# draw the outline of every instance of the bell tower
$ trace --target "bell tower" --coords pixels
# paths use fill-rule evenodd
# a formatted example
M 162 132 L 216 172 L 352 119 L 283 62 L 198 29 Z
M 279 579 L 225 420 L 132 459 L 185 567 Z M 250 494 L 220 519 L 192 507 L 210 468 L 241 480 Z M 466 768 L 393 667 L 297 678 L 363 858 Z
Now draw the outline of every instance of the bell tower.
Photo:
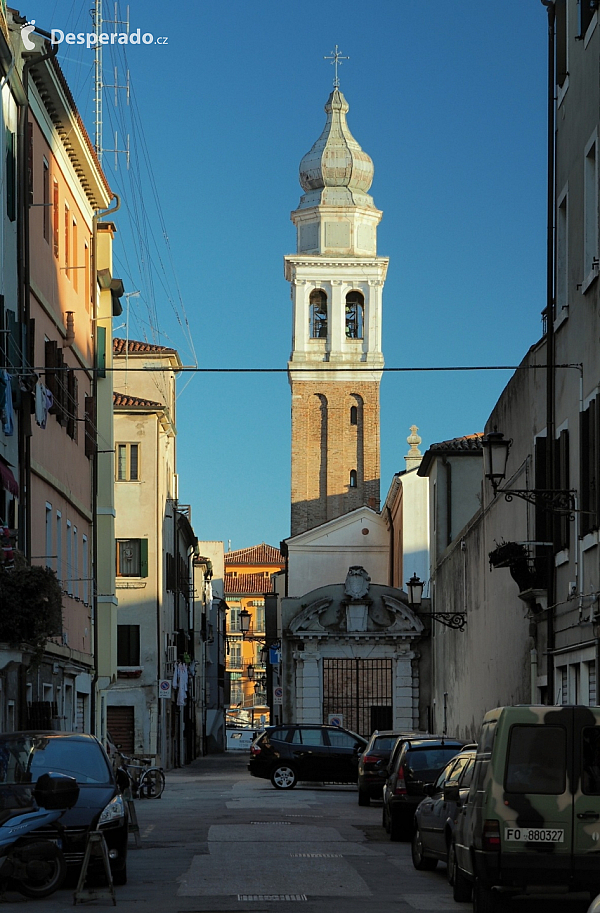
M 292 537 L 362 506 L 380 509 L 380 442 L 379 389 L 384 362 L 381 347 L 382 295 L 389 259 L 377 256 L 376 231 L 382 215 L 368 193 L 373 179 L 373 163 L 349 132 L 345 116 L 350 108 L 336 84 L 325 106 L 327 120 L 322 134 L 300 163 L 300 182 L 304 193 L 291 218 L 297 230 L 297 254 L 285 256 L 285 278 L 290 282 L 293 311 L 293 338 L 288 370 L 292 398 L 291 531 Z

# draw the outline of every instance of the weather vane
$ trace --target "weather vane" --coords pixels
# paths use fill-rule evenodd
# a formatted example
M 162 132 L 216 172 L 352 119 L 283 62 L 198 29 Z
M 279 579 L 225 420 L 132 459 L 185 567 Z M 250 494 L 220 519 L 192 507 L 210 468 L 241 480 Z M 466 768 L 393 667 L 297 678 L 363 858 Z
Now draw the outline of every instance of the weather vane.
M 347 56 L 342 56 L 340 52 L 337 44 L 336 43 L 335 50 L 331 52 L 331 56 L 327 57 L 326 55 L 323 59 L 327 60 L 331 60 L 332 64 L 335 68 L 335 76 L 333 84 L 334 88 L 339 88 L 338 65 L 341 65 L 342 60 L 347 60 L 351 59 Z

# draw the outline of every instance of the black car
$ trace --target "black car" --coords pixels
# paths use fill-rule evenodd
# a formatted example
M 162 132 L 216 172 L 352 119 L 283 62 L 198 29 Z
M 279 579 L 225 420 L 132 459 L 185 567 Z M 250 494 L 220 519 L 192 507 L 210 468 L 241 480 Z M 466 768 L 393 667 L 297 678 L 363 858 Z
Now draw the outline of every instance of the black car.
M 61 817 L 60 823 L 64 828 L 64 837 L 58 837 L 56 828 L 52 826 L 38 829 L 36 833 L 57 841 L 69 866 L 80 867 L 85 854 L 87 835 L 90 830 L 98 828 L 104 833 L 115 884 L 126 884 L 127 877 L 128 814 L 126 804 L 120 792 L 111 763 L 101 743 L 92 735 L 51 731 L 27 731 L 0 734 L 0 810 L 30 806 L 32 802 L 32 791 L 39 776 L 44 773 L 61 773 L 75 778 L 79 787 L 79 798 L 75 806 Z
M 363 806 L 368 806 L 372 798 L 376 799 L 381 798 L 384 783 L 387 776 L 387 767 L 392 750 L 399 738 L 415 737 L 416 733 L 389 730 L 381 731 L 376 730 L 372 735 L 363 753 L 359 756 L 357 785 L 358 789 L 358 805 Z
M 448 863 L 454 829 L 458 812 L 466 799 L 472 779 L 476 753 L 476 745 L 464 747 L 445 767 L 434 784 L 425 787 L 426 796 L 422 800 L 415 811 L 414 826 L 412 841 L 412 858 L 414 867 L 419 870 L 433 870 L 437 865 L 438 861 L 447 862 L 449 878 L 452 866 Z
M 298 781 L 344 783 L 356 783 L 358 758 L 368 742 L 360 735 L 336 726 L 313 724 L 284 724 L 269 727 L 253 742 L 250 750 L 251 756 L 248 769 L 253 776 L 270 780 L 276 789 L 292 789 Z
M 454 739 L 439 737 L 422 737 L 415 739 L 399 739 L 393 749 L 388 768 L 388 775 L 383 788 L 383 825 L 392 840 L 410 839 L 413 829 L 414 812 L 425 794 L 424 790 L 427 784 L 434 783 L 445 766 L 463 747 L 465 742 Z

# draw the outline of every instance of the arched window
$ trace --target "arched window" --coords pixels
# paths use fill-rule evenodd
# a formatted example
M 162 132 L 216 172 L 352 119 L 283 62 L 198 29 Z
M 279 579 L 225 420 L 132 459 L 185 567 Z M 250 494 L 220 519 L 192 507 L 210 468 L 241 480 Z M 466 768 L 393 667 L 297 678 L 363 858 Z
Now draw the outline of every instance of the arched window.
M 357 488 L 357 471 L 355 470 L 351 470 L 350 475 L 350 480 L 349 487 L 352 488 Z
M 351 406 L 350 413 L 350 425 L 358 425 L 358 410 L 357 406 Z
M 364 338 L 364 296 L 359 291 L 351 291 L 346 296 L 345 319 L 345 332 L 347 338 L 360 339 Z
M 327 338 L 327 328 L 328 324 L 327 317 L 327 296 L 324 291 L 318 289 L 311 291 L 310 298 L 310 334 L 311 338 Z

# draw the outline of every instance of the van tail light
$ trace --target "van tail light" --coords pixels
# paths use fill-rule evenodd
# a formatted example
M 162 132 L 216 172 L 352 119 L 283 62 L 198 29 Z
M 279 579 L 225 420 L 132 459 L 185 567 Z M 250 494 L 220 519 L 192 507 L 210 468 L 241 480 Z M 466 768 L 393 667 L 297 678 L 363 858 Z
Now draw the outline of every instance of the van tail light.
M 482 847 L 484 851 L 500 851 L 500 826 L 499 821 L 491 819 L 484 820 L 482 840 Z
M 250 748 L 250 752 L 253 757 L 256 757 L 260 755 L 261 751 L 261 750 L 260 746 L 252 744 Z
M 406 784 L 404 776 L 404 770 L 401 768 L 398 773 L 398 776 L 394 790 L 394 795 L 406 795 L 407 791 Z

